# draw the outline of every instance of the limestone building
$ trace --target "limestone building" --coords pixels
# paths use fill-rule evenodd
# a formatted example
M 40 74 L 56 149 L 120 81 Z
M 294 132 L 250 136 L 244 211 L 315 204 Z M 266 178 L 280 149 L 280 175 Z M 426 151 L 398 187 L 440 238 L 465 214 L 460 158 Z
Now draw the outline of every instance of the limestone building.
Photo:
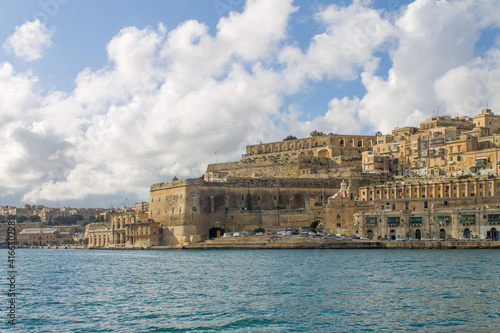
M 106 223 L 88 225 L 89 246 L 145 247 L 158 246 L 179 246 L 221 236 L 226 232 L 246 231 L 250 232 L 257 228 L 268 230 L 301 229 L 309 227 L 312 222 L 318 222 L 326 233 L 354 235 L 371 238 L 458 238 L 463 237 L 498 238 L 497 224 L 500 220 L 500 178 L 497 177 L 500 165 L 500 118 L 487 109 L 473 118 L 432 117 L 414 127 L 409 126 L 395 129 L 388 135 L 362 136 L 333 134 L 249 145 L 240 161 L 210 164 L 202 177 L 151 185 L 149 202 L 135 206 L 136 210 L 111 215 Z

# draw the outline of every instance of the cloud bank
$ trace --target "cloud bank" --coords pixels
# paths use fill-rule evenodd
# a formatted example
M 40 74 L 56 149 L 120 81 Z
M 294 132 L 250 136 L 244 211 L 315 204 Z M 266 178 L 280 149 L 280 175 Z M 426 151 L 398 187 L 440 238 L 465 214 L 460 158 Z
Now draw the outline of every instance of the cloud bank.
M 291 0 L 272 1 L 248 0 L 242 13 L 233 12 L 219 20 L 216 32 L 211 34 L 204 22 L 186 21 L 169 31 L 161 24 L 154 28 L 124 27 L 107 45 L 108 64 L 99 70 L 83 69 L 75 79 L 75 88 L 69 94 L 58 91 L 43 93 L 37 83 L 37 77 L 29 72 L 18 72 L 8 62 L 0 63 L 0 188 L 4 200 L 16 197 L 25 202 L 78 202 L 85 207 L 97 197 L 125 197 L 124 193 L 135 194 L 137 198 L 147 199 L 150 184 L 178 177 L 200 177 L 210 162 L 237 160 L 247 144 L 278 140 L 291 133 L 297 136 L 307 136 L 314 128 L 325 132 L 373 134 L 377 129 L 386 132 L 399 125 L 413 125 L 435 113 L 469 115 L 476 114 L 487 99 L 492 109 L 499 106 L 500 68 L 498 39 L 484 54 L 476 55 L 476 46 L 483 30 L 498 28 L 498 10 L 493 1 L 445 1 L 417 0 L 396 13 L 372 9 L 368 1 L 355 1 L 347 7 L 332 5 L 318 8 L 313 17 L 321 32 L 311 37 L 309 45 L 301 49 L 289 33 L 291 19 L 298 10 Z M 359 81 L 367 91 L 364 95 L 332 98 L 315 119 L 300 122 L 299 111 L 284 103 L 284 98 L 307 90 L 309 86 L 330 80 Z M 16 32 L 4 42 L 4 47 L 29 60 L 41 58 L 43 48 L 50 45 L 51 32 L 35 21 L 16 28 Z M 41 43 L 24 44 L 30 34 L 14 38 L 19 30 L 36 24 Z M 390 66 L 384 71 L 380 64 L 382 55 L 390 59 Z

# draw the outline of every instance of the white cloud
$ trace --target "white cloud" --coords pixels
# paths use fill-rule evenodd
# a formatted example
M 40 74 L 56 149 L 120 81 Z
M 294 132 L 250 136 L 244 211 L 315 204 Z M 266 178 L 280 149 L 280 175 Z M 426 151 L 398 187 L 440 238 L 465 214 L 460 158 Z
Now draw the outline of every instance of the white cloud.
M 48 29 L 45 24 L 40 22 L 38 19 L 34 21 L 29 21 L 20 26 L 17 26 L 14 33 L 5 40 L 2 47 L 9 52 L 13 52 L 16 57 L 21 58 L 27 61 L 31 61 L 40 59 L 44 50 L 52 45 L 51 38 L 55 31 L 55 28 Z
M 415 1 L 395 17 L 367 7 L 369 2 L 355 1 L 348 7 L 328 6 L 318 10 L 314 17 L 321 31 L 311 38 L 309 46 L 302 50 L 288 34 L 290 17 L 298 10 L 290 1 L 251 0 L 247 2 L 244 11 L 220 20 L 215 33 L 210 34 L 206 24 L 188 20 L 169 32 L 161 24 L 157 29 L 125 27 L 107 44 L 108 65 L 98 70 L 85 69 L 75 78 L 75 89 L 67 94 L 56 91 L 44 94 L 37 90 L 37 78 L 29 72 L 17 74 L 9 63 L 0 64 L 0 151 L 5 158 L 0 159 L 0 186 L 2 193 L 23 192 L 25 201 L 38 202 L 45 200 L 82 200 L 83 204 L 103 195 L 119 196 L 118 192 L 137 193 L 147 198 L 149 184 L 177 177 L 199 177 L 205 171 L 207 163 L 215 162 L 215 150 L 219 161 L 239 160 L 245 145 L 282 139 L 289 133 L 306 137 L 312 130 L 339 133 L 387 132 L 399 125 L 415 125 L 437 109 L 450 114 L 459 110 L 464 98 L 484 82 L 490 82 L 484 95 L 492 105 L 499 106 L 500 60 L 498 48 L 493 47 L 482 57 L 474 56 L 474 48 L 482 29 L 498 24 L 484 8 L 493 6 L 491 1 Z M 298 109 L 293 105 L 283 105 L 285 97 L 301 91 L 310 84 L 326 80 L 360 80 L 368 92 L 363 96 L 331 98 L 322 115 L 308 121 L 301 121 Z M 379 53 L 388 52 L 392 63 L 387 75 L 379 73 Z
M 360 119 L 367 125 L 372 124 L 374 129 L 388 132 L 396 126 L 413 125 L 437 113 L 455 115 L 456 108 L 452 106 L 446 94 L 456 86 L 464 83 L 448 81 L 444 88 L 445 80 L 442 76 L 449 77 L 448 71 L 454 71 L 461 66 L 469 66 L 472 61 L 476 42 L 478 41 L 484 18 L 478 19 L 476 2 L 468 1 L 439 2 L 426 0 L 418 0 L 408 6 L 394 24 L 397 46 L 390 52 L 392 63 L 387 79 L 370 69 L 362 73 L 362 81 L 367 91 L 361 100 Z M 476 104 L 467 114 L 476 113 L 478 108 Z M 455 94 L 454 98 L 461 97 Z

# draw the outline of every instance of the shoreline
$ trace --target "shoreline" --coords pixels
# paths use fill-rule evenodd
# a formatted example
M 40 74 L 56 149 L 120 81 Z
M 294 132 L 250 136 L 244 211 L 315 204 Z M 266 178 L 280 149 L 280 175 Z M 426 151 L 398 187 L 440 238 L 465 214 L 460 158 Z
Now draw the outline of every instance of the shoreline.
M 71 246 L 64 247 L 60 246 L 18 247 L 25 249 L 66 249 L 89 250 L 207 250 L 230 249 L 500 249 L 500 241 L 482 240 L 456 240 L 450 241 L 426 240 L 346 240 L 319 238 L 294 238 L 274 236 L 275 237 L 261 237 L 221 238 L 198 243 L 179 246 L 158 246 L 141 248 L 137 247 L 93 247 Z

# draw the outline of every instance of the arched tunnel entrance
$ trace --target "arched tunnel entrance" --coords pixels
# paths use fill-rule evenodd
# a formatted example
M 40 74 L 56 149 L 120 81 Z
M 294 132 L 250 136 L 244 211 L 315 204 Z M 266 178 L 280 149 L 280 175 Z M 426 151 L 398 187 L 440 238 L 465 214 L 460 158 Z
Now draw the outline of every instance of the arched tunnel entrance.
M 221 228 L 215 227 L 216 228 L 211 228 L 209 231 L 209 239 L 213 239 L 216 238 L 224 236 L 225 230 Z

